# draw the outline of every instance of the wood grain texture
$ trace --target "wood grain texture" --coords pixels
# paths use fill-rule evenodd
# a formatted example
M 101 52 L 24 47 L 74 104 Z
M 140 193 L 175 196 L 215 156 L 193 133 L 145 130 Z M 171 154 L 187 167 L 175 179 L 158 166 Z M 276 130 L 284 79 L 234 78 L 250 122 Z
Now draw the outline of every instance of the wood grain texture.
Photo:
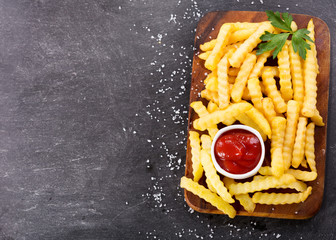
M 315 151 L 317 166 L 318 176 L 316 180 L 312 182 L 308 182 L 308 185 L 313 187 L 312 195 L 304 202 L 299 204 L 283 205 L 262 205 L 258 204 L 254 212 L 250 214 L 245 211 L 239 203 L 234 203 L 233 205 L 237 211 L 237 215 L 278 218 L 295 219 L 306 219 L 315 215 L 318 211 L 322 203 L 324 190 L 325 168 L 326 150 L 328 107 L 329 78 L 330 68 L 330 36 L 329 29 L 326 23 L 320 19 L 312 16 L 297 14 L 292 14 L 294 20 L 297 24 L 299 28 L 306 28 L 308 21 L 312 18 L 315 25 L 316 43 L 320 72 L 317 78 L 318 91 L 317 102 L 317 107 L 326 124 L 325 127 L 316 127 L 315 134 Z M 228 22 L 259 22 L 267 20 L 267 15 L 263 12 L 231 11 L 225 12 L 211 12 L 205 15 L 200 21 L 197 27 L 195 42 L 195 49 L 193 60 L 192 77 L 190 97 L 190 102 L 200 100 L 199 92 L 204 88 L 204 84 L 205 74 L 209 72 L 204 66 L 204 61 L 198 58 L 199 51 L 199 45 L 212 39 L 216 38 L 221 25 Z M 203 213 L 222 214 L 222 212 L 200 198 L 185 190 L 185 199 L 189 206 L 195 210 Z M 185 176 L 192 178 L 191 155 L 190 143 L 188 139 L 187 147 Z M 191 107 L 189 109 L 188 130 L 194 130 L 191 123 L 198 117 Z M 269 165 L 270 159 L 269 154 L 266 154 L 264 165 Z M 205 185 L 205 181 L 204 176 L 200 179 L 200 183 Z M 267 149 L 269 149 L 269 142 L 266 142 Z

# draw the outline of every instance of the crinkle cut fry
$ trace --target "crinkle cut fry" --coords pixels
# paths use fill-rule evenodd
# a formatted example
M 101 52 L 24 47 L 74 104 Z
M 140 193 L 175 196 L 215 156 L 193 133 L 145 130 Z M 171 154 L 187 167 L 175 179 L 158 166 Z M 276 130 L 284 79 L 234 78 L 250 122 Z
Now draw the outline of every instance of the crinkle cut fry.
M 277 88 L 275 79 L 274 78 L 274 71 L 269 68 L 263 72 L 262 77 L 263 83 L 268 96 L 269 97 L 273 100 L 275 111 L 279 113 L 283 113 L 286 112 L 287 108 L 287 106 L 285 102 Z
M 294 100 L 290 100 L 287 105 L 287 122 L 285 135 L 283 148 L 283 152 L 284 166 L 286 171 L 291 166 L 292 160 L 292 156 L 294 144 L 299 116 L 299 114 L 300 108 L 299 103 Z
M 260 134 L 264 142 L 265 140 L 266 142 L 267 137 L 266 135 L 260 127 L 245 113 L 243 112 L 239 113 L 241 114 L 236 114 L 234 117 L 241 123 L 245 125 L 249 126 L 257 130 Z
M 201 97 L 209 101 L 211 101 L 215 103 L 217 106 L 219 102 L 218 97 L 218 93 L 216 92 L 211 91 L 207 89 L 205 89 L 201 91 Z
M 288 184 L 295 181 L 295 179 L 292 175 L 288 174 L 283 174 L 282 176 L 278 178 L 273 176 L 263 179 L 250 182 L 241 183 L 233 184 L 229 186 L 229 191 L 232 195 L 249 193 L 250 192 L 254 192 L 276 187 L 280 185 Z
M 293 92 L 291 79 L 290 70 L 290 65 L 288 47 L 288 43 L 286 43 L 283 47 L 282 49 L 277 56 L 278 60 L 280 79 L 279 84 L 280 82 L 280 90 L 282 98 L 286 101 L 292 100 L 293 96 Z
M 249 79 L 254 78 L 259 78 L 257 77 L 261 76 L 261 72 L 264 67 L 265 61 L 266 63 L 268 56 L 269 58 L 272 52 L 270 51 L 267 52 L 263 53 L 262 54 L 258 56 L 256 63 L 253 68 L 249 76 Z
M 246 111 L 246 113 L 259 127 L 268 137 L 270 140 L 272 136 L 271 137 L 272 133 L 271 128 L 267 120 L 262 113 L 259 112 L 256 108 L 252 107 L 252 108 Z
M 296 135 L 293 151 L 292 162 L 292 166 L 295 168 L 299 167 L 304 158 L 305 140 L 306 128 L 307 122 L 307 118 L 303 117 L 299 117 L 298 125 Z
M 208 114 L 209 114 L 206 108 L 201 101 L 195 101 L 190 104 L 190 105 L 198 115 L 200 117 L 204 116 Z
M 292 79 L 293 87 L 293 99 L 299 103 L 301 108 L 302 107 L 304 96 L 304 83 L 302 70 L 301 59 L 298 52 L 295 53 L 295 52 L 292 45 L 290 40 L 289 46 L 290 66 L 291 75 Z
M 224 23 L 220 29 L 217 39 L 216 44 L 210 55 L 205 62 L 205 64 L 204 64 L 206 68 L 213 71 L 216 68 L 217 64 L 220 60 L 224 54 L 224 52 L 223 51 L 227 44 L 231 33 L 232 24 L 226 23 L 225 25 Z
M 189 140 L 191 148 L 191 151 L 192 157 L 191 157 L 194 181 L 198 182 L 199 180 L 202 176 L 203 172 L 203 168 L 201 163 L 200 154 L 201 149 L 199 135 L 196 131 L 189 131 Z
M 248 79 L 248 77 L 256 61 L 256 56 L 253 54 L 247 54 L 246 58 L 243 63 L 238 74 L 235 82 L 232 89 L 231 94 L 231 98 L 232 98 L 234 102 L 240 102 Z
M 311 193 L 312 192 L 312 188 L 310 185 L 304 192 L 296 193 L 264 193 L 258 192 L 253 195 L 252 200 L 255 203 L 273 205 L 284 204 L 288 204 L 299 203 L 305 201 Z
M 261 42 L 260 37 L 260 36 L 264 34 L 265 31 L 273 32 L 274 29 L 270 22 L 266 22 L 261 24 L 255 32 L 242 44 L 232 56 L 229 60 L 231 66 L 239 68 L 248 53 L 249 53 Z
M 276 113 L 274 109 L 274 106 L 272 98 L 266 97 L 262 99 L 262 104 L 263 112 L 265 116 L 269 123 L 270 124 L 271 124 L 274 117 L 276 117 Z
M 246 102 L 239 102 L 241 103 L 232 104 L 227 108 L 224 110 L 220 110 L 212 113 L 200 118 L 195 120 L 193 124 L 195 129 L 202 131 L 206 130 L 207 128 L 219 123 L 222 122 L 226 125 L 231 125 L 236 119 L 234 118 L 234 114 L 238 114 L 238 113 L 246 111 L 253 107 L 252 106 L 252 105 Z
M 229 90 L 228 73 L 229 62 L 228 61 L 227 55 L 225 55 L 220 61 L 218 64 L 217 68 L 218 84 L 219 107 L 221 109 L 225 109 L 230 103 L 230 94 Z
M 226 188 L 218 175 L 214 166 L 211 160 L 211 157 L 207 151 L 203 149 L 202 151 L 201 149 L 201 162 L 206 176 L 210 181 L 212 185 L 216 190 L 216 191 L 225 201 L 229 203 L 233 203 L 234 201 L 230 194 Z
M 312 181 L 316 179 L 317 177 L 317 173 L 315 172 L 304 171 L 292 169 L 288 169 L 285 173 L 289 174 L 295 177 L 295 179 L 303 181 Z M 266 166 L 265 167 L 261 167 L 259 170 L 259 172 L 261 175 L 270 176 L 272 175 L 272 171 L 270 167 Z
M 315 138 L 314 140 L 315 127 L 314 123 L 309 123 L 306 129 L 305 144 L 305 154 L 308 164 L 310 168 L 313 172 L 317 172 L 315 158 Z
M 208 202 L 219 210 L 226 214 L 231 218 L 234 218 L 236 214 L 236 210 L 228 203 L 226 202 L 220 197 L 215 193 L 211 192 L 210 190 L 186 177 L 182 177 L 181 180 L 180 186 L 188 191 L 189 191 L 203 199 Z
M 240 203 L 247 212 L 252 213 L 254 210 L 256 206 L 256 204 L 252 202 L 252 198 L 250 197 L 248 193 L 244 194 L 241 194 L 235 195 L 235 197 Z M 224 184 L 228 189 L 231 184 L 235 184 L 237 183 L 233 179 L 226 177 L 224 177 L 223 180 Z
M 314 51 L 315 47 L 315 43 L 313 43 L 309 41 L 306 42 L 310 45 L 311 50 L 307 50 L 306 59 L 305 61 L 304 59 L 304 70 L 303 68 L 304 75 L 304 79 L 305 93 L 302 110 L 301 111 L 302 115 L 308 117 L 312 117 L 314 116 L 314 112 L 316 108 L 317 96 L 317 82 L 316 80 L 318 71 L 317 66 L 317 64 L 316 51 Z M 312 19 L 311 19 L 308 24 L 307 30 L 311 32 L 308 35 L 311 39 L 315 39 L 314 25 Z
M 252 101 L 255 107 L 262 113 L 263 113 L 263 109 L 262 102 L 263 97 L 260 85 L 260 82 L 258 78 L 250 78 L 247 85 L 251 98 Z

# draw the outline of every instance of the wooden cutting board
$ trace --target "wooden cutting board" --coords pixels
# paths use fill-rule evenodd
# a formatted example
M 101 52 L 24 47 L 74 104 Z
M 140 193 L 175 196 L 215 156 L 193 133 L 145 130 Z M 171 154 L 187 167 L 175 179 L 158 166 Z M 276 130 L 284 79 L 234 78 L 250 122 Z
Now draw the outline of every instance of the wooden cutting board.
M 318 18 L 311 16 L 299 14 L 292 14 L 294 20 L 297 24 L 299 28 L 306 28 L 308 21 L 312 18 L 315 25 L 315 33 L 319 67 L 320 72 L 317 78 L 318 91 L 317 102 L 317 107 L 325 123 L 325 127 L 315 127 L 315 151 L 318 176 L 316 180 L 307 183 L 314 188 L 311 195 L 305 202 L 297 204 L 277 205 L 262 205 L 258 204 L 254 212 L 250 213 L 246 212 L 240 204 L 236 202 L 233 205 L 237 211 L 237 215 L 278 218 L 295 219 L 306 219 L 311 217 L 317 213 L 322 203 L 324 188 L 325 170 L 326 150 L 327 128 L 328 102 L 330 62 L 330 35 L 328 27 L 325 22 Z M 195 42 L 195 50 L 193 58 L 192 77 L 190 97 L 190 103 L 194 101 L 200 100 L 199 92 L 204 89 L 204 84 L 205 74 L 209 72 L 204 66 L 204 60 L 198 59 L 199 49 L 199 45 L 216 37 L 220 28 L 223 23 L 232 22 L 259 22 L 267 20 L 267 15 L 263 12 L 235 11 L 217 12 L 211 12 L 205 15 L 200 21 L 197 27 Z M 203 213 L 222 214 L 222 212 L 200 198 L 185 190 L 185 199 L 189 206 L 195 210 Z M 191 147 L 188 139 L 187 147 L 185 176 L 192 178 Z M 192 122 L 199 116 L 189 107 L 188 131 L 193 130 Z M 267 154 L 264 165 L 269 165 L 269 154 Z M 200 183 L 206 186 L 204 176 L 200 179 Z

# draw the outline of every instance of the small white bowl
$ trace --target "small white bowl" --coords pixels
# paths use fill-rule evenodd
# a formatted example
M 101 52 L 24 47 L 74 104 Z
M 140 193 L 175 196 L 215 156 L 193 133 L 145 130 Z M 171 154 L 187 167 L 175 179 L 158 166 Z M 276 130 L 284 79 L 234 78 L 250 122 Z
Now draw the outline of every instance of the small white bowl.
M 212 143 L 211 150 L 211 155 L 213 163 L 217 171 L 221 174 L 227 177 L 234 179 L 244 179 L 252 176 L 256 174 L 259 170 L 263 163 L 265 155 L 265 146 L 262 138 L 259 132 L 253 128 L 245 125 L 237 124 L 225 127 L 219 130 L 215 136 Z M 235 129 L 240 129 L 248 131 L 252 133 L 257 136 L 261 144 L 261 156 L 259 161 L 255 168 L 248 172 L 243 174 L 233 174 L 226 171 L 220 166 L 216 160 L 215 155 L 214 148 L 215 150 L 215 145 L 218 139 L 222 134 L 226 132 Z

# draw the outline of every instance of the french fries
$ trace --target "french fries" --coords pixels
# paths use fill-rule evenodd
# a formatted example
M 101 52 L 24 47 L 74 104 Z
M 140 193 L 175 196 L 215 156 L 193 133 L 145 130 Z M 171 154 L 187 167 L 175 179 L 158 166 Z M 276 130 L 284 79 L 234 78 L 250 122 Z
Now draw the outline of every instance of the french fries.
M 300 117 L 298 123 L 297 131 L 295 140 L 293 153 L 292 160 L 292 165 L 294 168 L 298 168 L 304 158 L 305 142 L 306 127 L 307 123 L 307 118 L 303 117 Z
M 229 203 L 233 203 L 234 201 L 232 197 L 228 192 L 223 183 L 220 179 L 212 162 L 209 154 L 205 149 L 201 150 L 201 162 L 206 176 L 209 180 L 211 184 L 214 188 L 218 194 L 218 195 L 222 197 L 223 200 Z
M 272 25 L 268 22 L 263 22 L 258 28 L 237 50 L 232 56 L 229 60 L 231 66 L 236 67 L 238 68 L 241 65 L 248 53 L 252 52 L 253 49 L 261 42 L 260 37 L 260 36 L 264 34 L 265 31 L 273 32 L 274 29 Z
M 296 129 L 298 121 L 300 108 L 299 103 L 294 100 L 290 100 L 288 103 L 287 120 L 286 130 L 285 135 L 283 148 L 283 152 L 284 166 L 285 170 L 289 169 L 290 166 L 292 161 L 292 154 L 294 143 L 296 131 Z
M 225 214 L 227 214 L 230 218 L 234 218 L 236 214 L 236 212 L 234 208 L 215 193 L 211 192 L 210 190 L 199 184 L 191 179 L 182 176 L 180 186 L 191 192 L 210 203 L 211 204 L 216 207 Z
M 236 80 L 234 84 L 231 92 L 231 96 L 235 103 L 236 102 L 240 102 L 248 79 L 248 77 L 256 61 L 256 55 L 252 54 L 247 54 L 246 58 L 243 63 L 237 76 Z
M 298 52 L 294 51 L 291 40 L 287 40 L 277 57 L 277 66 L 269 66 L 267 59 L 272 55 L 272 51 L 265 52 L 257 56 L 254 49 L 261 41 L 260 37 L 265 31 L 279 33 L 284 31 L 273 27 L 269 21 L 258 23 L 225 23 L 221 26 L 217 38 L 200 45 L 201 52 L 197 58 L 204 60 L 204 66 L 210 71 L 204 81 L 205 88 L 199 93 L 204 100 L 198 99 L 190 104 L 196 115 L 190 126 L 194 127 L 189 132 L 189 142 L 191 149 L 192 175 L 189 173 L 181 179 L 181 187 L 205 200 L 222 212 L 232 218 L 236 215 L 236 211 L 230 204 L 238 200 L 242 208 L 249 213 L 254 213 L 257 204 L 270 204 L 275 205 L 299 203 L 305 201 L 314 190 L 309 182 L 316 180 L 318 175 L 315 157 L 315 142 L 314 135 L 316 126 L 324 127 L 323 119 L 316 107 L 317 86 L 316 79 L 319 70 L 317 59 L 317 53 L 315 44 L 307 41 L 311 48 L 307 53 L 306 60 L 302 60 Z M 237 122 L 251 127 L 259 132 L 264 141 L 270 142 L 269 154 L 270 158 L 266 166 L 261 167 L 257 175 L 251 181 L 236 182 L 232 179 L 227 177 L 221 178 L 214 165 L 211 155 L 213 140 L 220 127 L 234 124 Z M 309 35 L 314 41 L 314 25 L 311 19 L 308 25 Z M 297 29 L 296 23 L 292 21 L 292 28 Z
M 282 204 L 286 204 L 299 203 L 305 201 L 312 191 L 312 187 L 308 187 L 304 192 L 296 193 L 264 193 L 258 192 L 253 195 L 252 200 L 255 203 L 273 205 Z
M 286 101 L 292 100 L 293 96 L 293 92 L 291 79 L 290 70 L 289 54 L 288 49 L 288 44 L 285 44 L 280 52 L 279 51 L 278 57 L 279 73 L 280 79 L 279 84 L 280 82 L 280 90 L 282 98 Z
M 194 131 L 190 131 L 189 134 L 189 139 L 191 148 L 192 158 L 192 165 L 193 171 L 194 181 L 198 182 L 201 177 L 202 177 L 203 173 L 203 168 L 201 164 L 200 156 L 201 150 L 199 135 L 198 133 Z
M 317 84 L 316 79 L 318 71 L 317 66 L 317 62 L 315 44 L 310 42 L 311 41 L 307 41 L 307 42 L 310 46 L 311 49 L 307 51 L 306 61 L 305 59 L 303 68 L 304 74 L 304 79 L 305 93 L 302 110 L 301 112 L 303 116 L 309 117 L 313 117 L 316 108 L 317 88 Z M 311 32 L 307 35 L 313 40 L 315 39 L 314 25 L 312 20 L 310 20 L 307 29 Z
M 229 40 L 231 33 L 232 24 L 223 24 L 219 32 L 219 34 L 217 38 L 216 43 L 208 58 L 206 59 L 205 63 L 205 67 L 210 70 L 214 70 L 215 69 L 217 64 L 220 60 L 223 55 L 224 48 L 225 48 Z

